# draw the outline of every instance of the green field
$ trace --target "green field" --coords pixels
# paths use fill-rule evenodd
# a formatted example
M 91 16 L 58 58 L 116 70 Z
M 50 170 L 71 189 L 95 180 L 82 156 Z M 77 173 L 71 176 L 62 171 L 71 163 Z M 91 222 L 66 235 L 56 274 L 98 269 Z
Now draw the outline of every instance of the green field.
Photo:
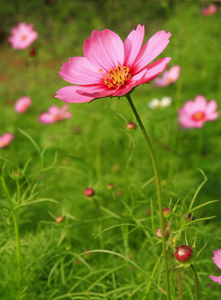
M 0 136 L 7 132 L 16 135 L 9 146 L 0 149 L 1 186 L 0 191 L 0 300 L 35 300 L 104 299 L 108 300 L 123 299 L 141 300 L 148 299 L 166 299 L 161 240 L 155 234 L 160 226 L 156 187 L 151 160 L 139 126 L 134 130 L 127 130 L 127 122 L 137 122 L 126 98 L 104 98 L 88 103 L 68 104 L 68 109 L 72 114 L 72 118 L 47 125 L 40 123 L 37 118 L 52 105 L 62 107 L 65 103 L 55 97 L 57 89 L 69 85 L 58 74 L 63 63 L 75 56 L 83 56 L 83 44 L 93 30 L 112 29 L 124 40 L 138 24 L 145 25 L 145 42 L 158 31 L 163 30 L 172 33 L 169 44 L 159 57 L 172 57 L 168 67 L 178 64 L 181 68 L 180 78 L 174 84 L 159 88 L 152 83 L 138 86 L 132 94 L 132 98 L 150 138 L 156 157 L 161 181 L 163 205 L 172 209 L 172 214 L 167 221 L 169 232 L 167 243 L 171 299 L 182 299 L 179 290 L 177 273 L 181 278 L 183 299 L 196 299 L 194 274 L 189 267 L 179 272 L 175 269 L 177 263 L 173 256 L 176 247 L 185 244 L 194 248 L 194 254 L 200 253 L 194 263 L 198 275 L 200 295 L 198 299 L 209 300 L 218 299 L 221 292 L 221 286 L 210 280 L 209 275 L 220 276 L 221 272 L 212 261 L 213 251 L 221 247 L 221 204 L 220 200 L 221 180 L 221 116 L 199 128 L 183 129 L 178 121 L 178 111 L 187 100 L 192 100 L 198 95 L 204 95 L 208 101 L 215 98 L 220 113 L 221 85 L 221 56 L 220 52 L 221 38 L 221 5 L 217 1 L 218 9 L 216 14 L 206 17 L 200 10 L 208 3 L 204 1 L 154 1 L 66 0 L 10 1 L 2 0 L 0 11 L 0 65 L 1 69 L 0 80 L 1 100 L 0 123 Z M 13 50 L 7 40 L 11 30 L 18 22 L 33 23 L 39 37 L 27 50 Z M 22 96 L 30 96 L 32 104 L 26 113 L 20 114 L 14 111 L 14 103 Z M 160 99 L 166 96 L 173 98 L 171 105 L 161 109 L 150 109 L 147 104 L 154 98 Z M 95 190 L 94 197 L 86 197 L 83 192 L 88 186 Z M 193 217 L 191 222 L 186 222 L 186 216 L 190 211 Z M 55 220 L 57 216 L 64 216 L 64 221 L 58 224 Z M 35 56 L 29 56 L 33 48 L 37 51 Z M 114 183 L 110 189 L 108 183 Z

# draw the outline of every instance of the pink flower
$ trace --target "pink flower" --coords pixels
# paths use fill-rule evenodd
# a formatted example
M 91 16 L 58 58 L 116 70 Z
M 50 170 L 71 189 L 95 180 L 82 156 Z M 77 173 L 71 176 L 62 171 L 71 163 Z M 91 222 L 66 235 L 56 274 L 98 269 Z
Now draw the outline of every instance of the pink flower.
M 33 24 L 26 24 L 22 22 L 20 22 L 17 27 L 12 28 L 11 33 L 12 34 L 8 39 L 9 43 L 10 43 L 12 48 L 18 50 L 22 50 L 27 48 L 38 38 L 38 34 L 37 32 L 33 30 Z
M 208 7 L 204 7 L 202 10 L 202 14 L 206 16 L 210 16 L 214 14 L 215 14 L 218 9 L 218 7 L 214 4 L 209 5 Z
M 214 251 L 213 250 L 214 257 L 212 258 L 214 262 L 220 270 L 221 268 L 221 249 L 219 249 Z M 210 275 L 209 278 L 215 282 L 219 283 L 221 286 L 221 276 L 218 276 L 218 277 Z
M 48 112 L 43 113 L 39 116 L 39 120 L 40 122 L 45 124 L 49 124 L 61 121 L 61 120 L 71 118 L 72 116 L 73 115 L 69 112 L 67 112 L 68 107 L 69 106 L 65 105 L 60 109 L 59 107 L 55 106 L 53 106 L 49 107 Z
M 0 136 L 0 148 L 3 148 L 9 145 L 12 140 L 14 139 L 14 135 L 9 133 L 5 133 L 4 135 Z
M 88 102 L 94 99 L 108 96 L 115 97 L 119 97 L 131 92 L 132 89 L 141 84 L 147 83 L 151 81 L 164 71 L 171 58 L 170 57 L 162 58 L 150 64 L 149 63 L 159 55 L 165 48 L 168 45 L 171 34 L 164 31 L 159 31 L 149 39 L 142 48 L 145 31 L 144 26 L 138 25 L 136 29 L 129 34 L 124 43 L 116 33 L 108 29 L 101 31 L 93 31 L 90 38 L 85 40 L 83 48 L 84 57 L 71 57 L 68 63 L 64 63 L 59 73 L 62 78 L 73 85 L 64 87 L 57 91 L 56 97 L 65 102 L 79 103 Z
M 180 66 L 176 65 L 174 65 L 167 71 L 166 71 L 163 73 L 161 79 L 160 77 L 155 79 L 155 85 L 159 87 L 164 87 L 169 85 L 172 84 L 177 81 L 180 75 Z
M 16 112 L 21 113 L 25 113 L 28 109 L 31 104 L 31 98 L 27 96 L 24 96 L 20 98 L 16 101 L 14 108 Z
M 184 104 L 184 107 L 179 109 L 179 122 L 183 127 L 190 128 L 196 127 L 197 128 L 201 128 L 206 121 L 210 121 L 214 120 L 218 118 L 219 114 L 220 113 L 216 112 L 217 107 L 217 103 L 215 100 L 211 100 L 211 101 L 207 103 L 206 99 L 203 95 L 199 95 L 195 97 L 195 100 L 191 101 L 192 100 L 188 101 Z

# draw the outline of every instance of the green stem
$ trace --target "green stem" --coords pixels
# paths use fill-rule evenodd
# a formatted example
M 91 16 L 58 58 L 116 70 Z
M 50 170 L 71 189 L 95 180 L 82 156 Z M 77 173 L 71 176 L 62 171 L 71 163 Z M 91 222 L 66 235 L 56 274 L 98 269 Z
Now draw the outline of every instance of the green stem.
M 196 298 L 194 299 L 199 300 L 199 283 L 197 273 L 195 268 L 192 263 L 190 266 L 192 269 L 194 273 L 195 279 L 195 288 Z
M 169 300 L 170 298 L 169 278 L 167 261 L 166 244 L 165 227 L 164 223 L 163 206 L 162 200 L 161 189 L 160 180 L 157 165 L 153 149 L 151 145 L 150 140 L 145 129 L 137 111 L 135 107 L 131 98 L 130 94 L 127 94 L 126 97 L 132 109 L 135 116 L 140 127 L 146 142 L 148 150 L 149 151 L 153 167 L 156 183 L 157 192 L 159 209 L 160 220 L 160 224 L 162 235 L 162 251 L 164 262 L 165 273 L 166 291 L 167 299 Z
M 18 220 L 16 211 L 14 207 L 14 204 L 10 195 L 6 184 L 3 176 L 1 176 L 1 180 L 2 186 L 4 190 L 10 206 L 12 213 L 13 220 L 14 226 L 15 237 L 16 243 L 16 248 L 17 266 L 17 273 L 18 281 L 22 280 L 21 279 L 21 259 L 20 240 L 20 236 L 19 231 Z

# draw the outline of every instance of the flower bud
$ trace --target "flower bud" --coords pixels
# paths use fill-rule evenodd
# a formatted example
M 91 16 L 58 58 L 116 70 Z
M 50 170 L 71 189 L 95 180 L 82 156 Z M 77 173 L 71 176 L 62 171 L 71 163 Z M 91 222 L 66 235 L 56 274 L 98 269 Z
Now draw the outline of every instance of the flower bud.
M 169 218 L 171 215 L 171 209 L 169 208 L 163 208 L 163 214 L 165 218 Z
M 128 130 L 132 130 L 136 129 L 137 125 L 133 122 L 131 122 L 127 123 L 127 126 L 126 126 Z
M 55 220 L 56 223 L 58 224 L 63 223 L 64 219 L 64 217 L 62 216 L 57 216 Z
M 156 232 L 156 235 L 160 238 L 162 238 L 162 231 L 160 227 Z M 165 237 L 169 236 L 168 235 L 168 231 L 169 230 L 165 229 Z
M 183 263 L 189 261 L 191 259 L 193 252 L 193 251 L 190 247 L 186 245 L 181 245 L 183 246 L 177 247 L 176 253 L 175 251 L 175 256 L 178 261 Z
M 114 183 L 109 183 L 107 186 L 108 189 L 113 189 L 114 187 Z
M 90 197 L 94 195 L 94 189 L 89 187 L 84 190 L 84 195 L 88 197 Z

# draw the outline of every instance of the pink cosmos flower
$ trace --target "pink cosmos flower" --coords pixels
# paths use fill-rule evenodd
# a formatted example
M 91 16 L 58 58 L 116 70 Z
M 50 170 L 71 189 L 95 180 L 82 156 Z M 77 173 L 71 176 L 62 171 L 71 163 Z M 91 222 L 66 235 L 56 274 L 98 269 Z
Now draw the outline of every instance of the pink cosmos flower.
M 65 105 L 60 109 L 59 107 L 55 106 L 53 106 L 49 107 L 48 112 L 43 113 L 39 116 L 39 120 L 40 122 L 45 124 L 49 124 L 61 121 L 61 120 L 71 118 L 72 116 L 73 115 L 69 112 L 67 112 L 68 106 L 69 105 Z
M 31 98 L 27 96 L 24 96 L 20 98 L 16 101 L 14 108 L 16 112 L 21 113 L 25 113 L 28 109 L 31 104 Z
M 0 136 L 0 148 L 3 148 L 9 145 L 12 140 L 14 139 L 14 135 L 9 133 L 5 133 L 4 135 Z
M 214 262 L 220 270 L 221 268 L 221 249 L 219 249 L 214 251 L 213 250 L 214 257 L 212 258 Z M 218 277 L 210 275 L 209 278 L 215 282 L 219 283 L 221 286 L 221 276 L 218 276 Z
M 214 14 L 215 14 L 218 9 L 218 7 L 214 4 L 209 5 L 208 7 L 204 7 L 202 10 L 202 14 L 206 16 L 210 16 Z
M 12 34 L 8 39 L 9 43 L 10 43 L 12 48 L 18 50 L 22 50 L 28 48 L 38 37 L 38 33 L 34 30 L 33 29 L 33 24 L 27 24 L 23 22 L 19 22 L 17 27 L 12 28 L 11 33 Z
M 216 112 L 217 107 L 217 103 L 215 100 L 211 100 L 211 101 L 207 103 L 206 99 L 203 95 L 199 95 L 195 97 L 195 100 L 191 100 L 186 102 L 183 107 L 179 109 L 179 122 L 183 127 L 187 128 L 191 128 L 195 127 L 197 128 L 201 128 L 206 121 L 210 121 L 214 120 L 218 118 L 219 114 L 220 113 Z
M 177 81 L 180 75 L 180 66 L 176 65 L 173 65 L 169 70 L 164 72 L 161 77 L 155 79 L 155 85 L 159 87 L 164 87 L 169 85 L 172 84 Z
M 96 98 L 100 98 L 108 96 L 115 97 L 120 97 L 132 91 L 132 89 L 141 84 L 147 83 L 151 81 L 164 71 L 171 58 L 170 57 L 162 58 L 150 64 L 149 63 L 159 55 L 165 48 L 168 44 L 171 33 L 167 33 L 162 30 L 153 35 L 142 48 L 145 31 L 144 26 L 138 25 L 136 29 L 129 34 L 124 43 L 116 33 L 108 29 L 101 31 L 93 31 L 90 38 L 85 41 L 83 47 L 84 57 L 71 57 L 68 63 L 64 63 L 59 73 L 62 78 L 68 82 L 75 85 L 64 87 L 57 91 L 56 97 L 65 102 L 78 103 L 88 102 Z

